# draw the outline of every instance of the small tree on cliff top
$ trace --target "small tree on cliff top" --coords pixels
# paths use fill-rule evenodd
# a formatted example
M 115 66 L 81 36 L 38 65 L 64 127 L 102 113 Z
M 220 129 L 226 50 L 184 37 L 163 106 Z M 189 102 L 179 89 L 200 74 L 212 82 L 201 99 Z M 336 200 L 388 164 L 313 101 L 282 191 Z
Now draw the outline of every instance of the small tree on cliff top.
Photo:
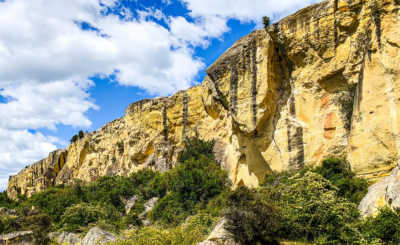
M 263 19 L 264 28 L 266 28 L 271 24 L 270 19 L 269 17 L 265 16 L 261 19 Z

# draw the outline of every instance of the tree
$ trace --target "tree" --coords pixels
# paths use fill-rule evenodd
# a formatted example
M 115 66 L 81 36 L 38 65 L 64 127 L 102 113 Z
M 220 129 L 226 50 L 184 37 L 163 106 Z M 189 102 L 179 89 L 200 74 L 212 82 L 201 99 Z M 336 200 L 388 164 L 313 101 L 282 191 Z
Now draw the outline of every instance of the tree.
M 79 138 L 78 135 L 74 135 L 71 139 L 70 141 L 71 143 L 75 143 Z
M 265 16 L 261 19 L 263 19 L 264 28 L 266 28 L 271 24 L 270 19 L 269 17 Z
M 83 131 L 81 129 L 78 134 L 79 135 L 79 139 L 82 139 L 84 136 L 85 135 Z

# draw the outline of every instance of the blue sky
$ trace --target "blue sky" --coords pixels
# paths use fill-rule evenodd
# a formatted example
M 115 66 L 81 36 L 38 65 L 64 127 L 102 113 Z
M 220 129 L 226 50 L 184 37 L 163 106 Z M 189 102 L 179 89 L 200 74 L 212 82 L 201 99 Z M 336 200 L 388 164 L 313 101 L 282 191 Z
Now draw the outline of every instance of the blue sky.
M 152 0 L 52 0 L 0 0 L 0 191 L 5 188 L 9 175 L 15 174 L 24 167 L 47 156 L 50 151 L 67 146 L 70 138 L 80 130 L 92 131 L 115 119 L 124 115 L 125 109 L 129 104 L 142 99 L 168 95 L 202 82 L 206 69 L 238 39 L 261 27 L 261 18 L 266 15 L 271 17 L 273 22 L 317 1 L 313 0 Z

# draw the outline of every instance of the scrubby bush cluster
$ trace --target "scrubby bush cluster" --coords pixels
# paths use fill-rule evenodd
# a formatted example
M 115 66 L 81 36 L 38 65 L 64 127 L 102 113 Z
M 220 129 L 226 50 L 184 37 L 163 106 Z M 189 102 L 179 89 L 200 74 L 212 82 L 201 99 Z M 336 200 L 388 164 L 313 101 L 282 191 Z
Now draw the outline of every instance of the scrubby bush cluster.
M 232 191 L 227 174 L 216 162 L 213 152 L 214 142 L 205 142 L 196 137 L 185 142 L 185 149 L 176 167 L 170 171 L 163 174 L 149 170 L 142 170 L 127 177 L 121 176 L 106 176 L 86 185 L 77 179 L 73 185 L 58 185 L 36 194 L 29 199 L 19 194 L 19 202 L 11 201 L 4 192 L 0 196 L 0 206 L 17 209 L 18 216 L 0 216 L 0 234 L 21 230 L 33 230 L 37 244 L 45 244 L 49 242 L 46 234 L 52 231 L 67 231 L 85 234 L 93 227 L 97 226 L 102 229 L 119 234 L 129 228 L 136 227 L 124 235 L 125 241 L 118 241 L 118 245 L 135 244 L 174 244 L 179 245 L 194 244 L 204 240 L 219 220 L 224 217 L 226 221 L 225 227 L 239 244 L 277 244 L 284 240 L 321 244 L 398 244 L 400 240 L 400 214 L 387 208 L 382 210 L 378 217 L 361 220 L 356 206 L 367 192 L 368 182 L 355 176 L 346 162 L 339 159 L 325 159 L 320 167 L 304 169 L 296 173 L 285 172 L 267 174 L 265 180 L 259 188 L 249 189 L 244 186 Z M 156 196 L 159 200 L 155 207 L 143 217 L 139 218 L 145 209 L 145 203 Z M 131 211 L 126 214 L 124 201 L 136 195 L 138 199 Z M 144 226 L 141 219 L 151 220 L 152 226 Z

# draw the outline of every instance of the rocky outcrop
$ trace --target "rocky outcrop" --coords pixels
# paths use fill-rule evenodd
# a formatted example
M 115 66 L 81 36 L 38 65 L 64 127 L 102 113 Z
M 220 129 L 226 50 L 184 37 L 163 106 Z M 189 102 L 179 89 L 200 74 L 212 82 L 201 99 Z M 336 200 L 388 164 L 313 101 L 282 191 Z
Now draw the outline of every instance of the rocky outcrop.
M 3 207 L 0 207 L 0 216 L 14 215 L 15 216 L 17 215 L 17 211 L 13 209 L 7 209 Z
M 73 245 L 78 244 L 82 241 L 81 240 L 77 234 L 68 232 L 61 232 L 58 237 L 57 239 L 57 243 L 62 244 L 68 244 Z
M 369 187 L 367 195 L 363 199 L 357 208 L 360 210 L 362 217 L 375 216 L 379 213 L 380 209 L 384 207 L 389 207 L 397 211 L 400 207 L 400 169 L 397 165 L 392 172 L 390 176 L 379 182 Z
M 257 186 L 268 171 L 296 170 L 306 165 L 318 165 L 326 156 L 346 157 L 357 175 L 374 180 L 380 180 L 388 176 L 397 163 L 400 154 L 399 117 L 397 112 L 400 107 L 400 84 L 396 82 L 400 77 L 400 36 L 399 5 L 397 0 L 326 0 L 301 10 L 264 30 L 258 30 L 239 40 L 207 69 L 207 76 L 202 84 L 168 97 L 149 99 L 131 104 L 126 110 L 125 116 L 107 124 L 98 130 L 87 134 L 64 150 L 53 152 L 49 157 L 21 171 L 18 175 L 9 177 L 8 194 L 15 199 L 18 191 L 30 195 L 55 184 L 70 183 L 75 179 L 80 179 L 87 183 L 106 175 L 126 175 L 147 167 L 163 172 L 169 170 L 177 163 L 184 146 L 183 141 L 197 133 L 204 140 L 216 139 L 215 151 L 217 160 L 228 173 L 233 185 Z M 336 102 L 338 95 L 336 91 L 352 83 L 357 83 L 354 110 L 349 120 Z
M 0 245 L 29 245 L 33 244 L 34 241 L 33 236 L 33 232 L 31 231 L 18 231 L 20 232 L 16 232 L 0 236 Z
M 131 210 L 135 205 L 139 198 L 139 196 L 137 195 L 132 196 L 134 197 L 128 198 L 123 198 L 122 202 L 123 202 L 125 206 L 125 210 L 126 214 L 130 214 L 129 213 Z
M 81 243 L 81 245 L 99 245 L 116 242 L 117 239 L 115 235 L 109 232 L 104 231 L 101 229 L 97 227 L 93 228 L 92 228 L 83 239 Z
M 195 244 L 198 245 L 237 245 L 239 244 L 234 241 L 232 234 L 229 233 L 225 228 L 226 220 L 222 219 L 215 227 L 211 233 L 205 241 Z

